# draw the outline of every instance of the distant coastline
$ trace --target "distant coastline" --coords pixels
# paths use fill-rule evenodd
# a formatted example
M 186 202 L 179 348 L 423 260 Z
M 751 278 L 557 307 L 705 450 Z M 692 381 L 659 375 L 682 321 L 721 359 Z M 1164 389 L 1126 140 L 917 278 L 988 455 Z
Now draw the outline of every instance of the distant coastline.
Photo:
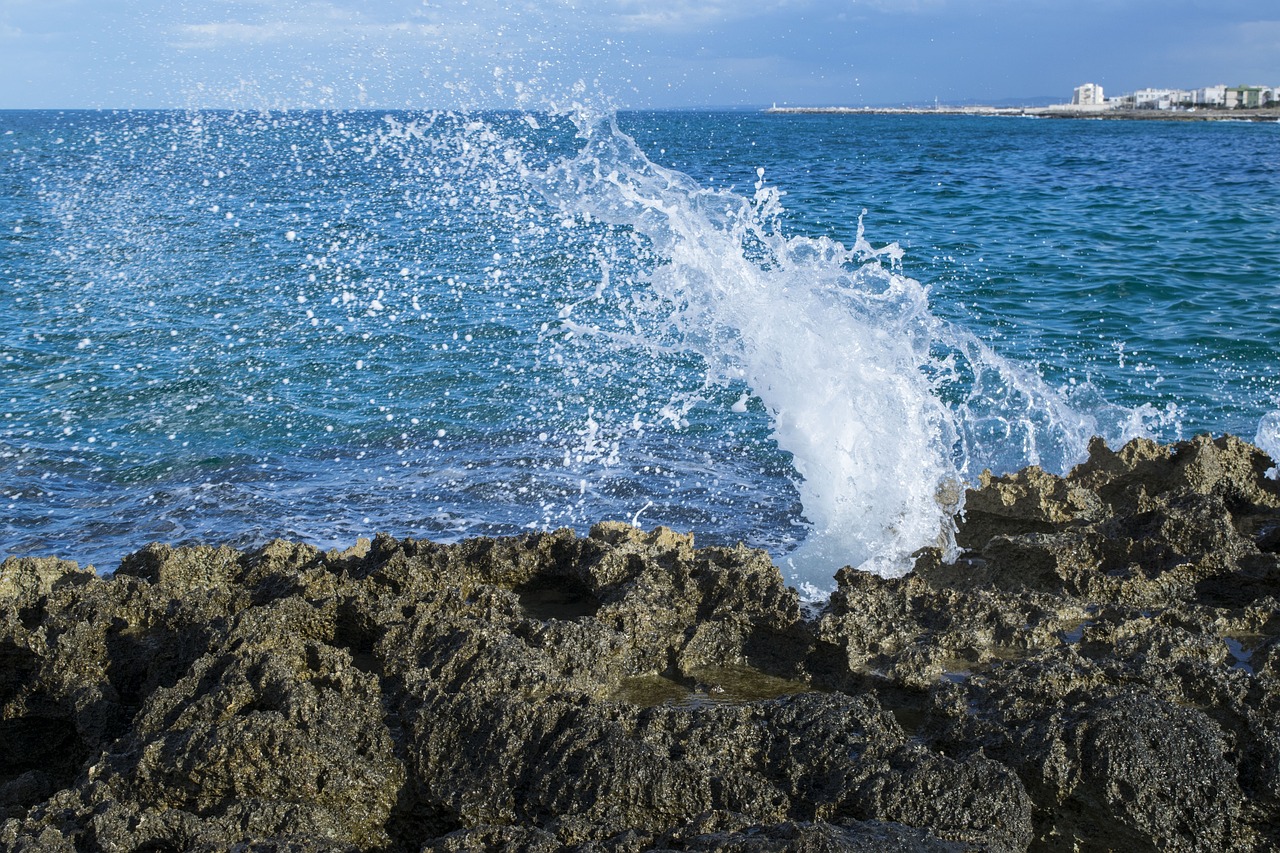
M 1205 109 L 1185 110 L 1111 109 L 1103 111 L 1094 109 L 1073 109 L 1061 106 L 1047 107 L 937 106 L 921 107 L 788 107 L 775 105 L 763 110 L 767 114 L 798 115 L 814 114 L 825 115 L 948 115 L 1117 120 L 1275 122 L 1280 120 L 1280 107 L 1266 107 L 1250 109 Z

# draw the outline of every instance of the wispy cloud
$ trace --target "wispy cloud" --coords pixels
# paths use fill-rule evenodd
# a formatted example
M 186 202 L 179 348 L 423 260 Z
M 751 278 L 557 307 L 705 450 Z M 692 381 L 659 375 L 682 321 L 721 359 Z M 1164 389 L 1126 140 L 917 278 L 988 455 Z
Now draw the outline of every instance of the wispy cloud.
M 441 27 L 420 17 L 379 20 L 367 16 L 361 8 L 346 6 L 333 2 L 316 2 L 287 6 L 255 0 L 240 0 L 235 6 L 236 15 L 224 20 L 180 24 L 173 31 L 172 46 L 182 49 L 204 49 L 238 45 L 255 45 L 284 42 L 331 41 L 356 37 L 377 40 L 411 37 L 439 36 Z
M 0 38 L 8 40 L 57 38 L 74 29 L 74 3 L 70 0 L 51 0 L 47 3 L 41 3 L 37 0 L 0 0 Z
M 282 42 L 327 41 L 355 37 L 382 39 L 410 37 L 439 36 L 442 30 L 439 26 L 404 21 L 391 23 L 356 23 L 277 21 L 254 23 L 228 21 L 181 25 L 171 45 L 181 49 L 201 49 L 225 47 L 240 44 L 262 44 Z
M 619 0 L 596 10 L 595 14 L 613 20 L 615 28 L 624 31 L 695 31 L 711 25 L 755 17 L 789 7 L 808 5 L 802 0 Z
M 1217 23 L 1197 28 L 1194 37 L 1175 42 L 1163 52 L 1175 66 L 1190 69 L 1201 76 L 1197 85 L 1220 83 L 1231 85 L 1274 85 L 1280 81 L 1280 71 L 1275 62 L 1280 53 L 1280 20 L 1255 19 L 1250 21 Z
M 1280 20 L 1255 20 L 1241 23 L 1235 27 L 1236 32 L 1242 40 L 1255 44 L 1269 45 L 1280 48 Z
M 250 24 L 233 21 L 183 25 L 178 28 L 178 38 L 172 42 L 173 46 L 184 49 L 214 48 L 240 43 L 266 43 L 294 37 L 312 35 L 311 27 L 279 21 L 262 24 Z
M 851 0 L 850 7 L 855 11 L 873 11 L 883 13 L 894 13 L 917 14 L 928 12 L 935 12 L 947 6 L 947 0 Z

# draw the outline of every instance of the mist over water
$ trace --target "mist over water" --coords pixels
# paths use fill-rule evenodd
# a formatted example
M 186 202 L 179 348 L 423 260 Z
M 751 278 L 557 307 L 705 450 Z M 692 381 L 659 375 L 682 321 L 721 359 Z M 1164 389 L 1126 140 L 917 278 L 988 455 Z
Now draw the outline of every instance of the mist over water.
M 151 539 L 256 544 L 281 535 L 338 547 L 377 530 L 443 539 L 590 524 L 605 518 L 697 530 L 700 543 L 744 541 L 770 550 L 805 593 L 821 596 L 842 564 L 897 575 L 926 544 L 950 548 L 964 486 L 984 468 L 1005 472 L 1030 463 L 1065 472 L 1097 433 L 1115 444 L 1143 431 L 1174 438 L 1204 399 L 1182 390 L 1213 382 L 1213 367 L 1179 377 L 1158 365 L 1159 335 L 1103 337 L 1108 362 L 1071 352 L 1070 336 L 1053 362 L 1018 306 L 980 293 L 1018 269 L 956 268 L 953 254 L 926 259 L 882 229 L 897 214 L 853 197 L 814 195 L 805 163 L 829 168 L 852 150 L 834 141 L 847 125 L 805 135 L 795 124 L 742 114 L 630 115 L 571 108 L 533 113 L 164 113 L 4 115 L 3 270 L 5 418 L 0 433 L 6 504 L 0 548 L 8 553 L 55 553 L 105 568 Z M 965 241 L 1007 240 L 982 226 L 1021 185 L 1010 172 L 1004 197 L 972 192 Z M 1080 308 L 1069 271 L 1058 278 L 1030 266 L 1046 282 L 1040 314 Z M 1252 433 L 1268 404 L 1262 378 L 1233 416 Z M 755 141 L 796 133 L 818 152 L 761 153 Z M 879 192 L 906 156 L 858 176 Z M 1030 152 L 1049 151 L 1057 139 L 1029 139 L 1009 130 Z M 1239 357 L 1226 368 L 1247 373 L 1256 362 Z M 942 141 L 952 128 L 929 125 Z

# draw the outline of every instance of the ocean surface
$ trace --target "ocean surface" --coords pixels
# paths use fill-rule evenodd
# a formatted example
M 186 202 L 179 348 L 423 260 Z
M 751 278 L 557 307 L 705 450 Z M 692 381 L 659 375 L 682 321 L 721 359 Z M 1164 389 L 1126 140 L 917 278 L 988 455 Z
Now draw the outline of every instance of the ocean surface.
M 844 563 L 897 575 L 921 545 L 949 546 L 964 487 L 985 468 L 1007 472 L 1032 462 L 1062 473 L 1084 456 L 1089 438 L 1235 433 L 1280 448 L 1280 124 L 1036 120 L 998 117 L 769 115 L 752 112 L 623 112 L 615 115 L 367 112 L 28 112 L 0 114 L 0 555 L 57 555 L 108 571 L 148 541 L 254 546 L 280 536 L 338 548 L 379 531 L 445 541 L 618 520 L 696 531 L 698 543 L 764 546 L 805 593 L 820 597 Z

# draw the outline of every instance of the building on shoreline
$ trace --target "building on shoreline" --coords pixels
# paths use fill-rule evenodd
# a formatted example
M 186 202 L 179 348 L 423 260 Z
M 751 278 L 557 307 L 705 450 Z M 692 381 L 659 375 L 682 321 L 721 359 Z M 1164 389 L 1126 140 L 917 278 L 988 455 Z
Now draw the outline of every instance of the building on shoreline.
M 1117 97 L 1106 97 L 1102 84 L 1086 83 L 1074 88 L 1070 103 L 1062 103 L 1045 106 L 1021 106 L 943 105 L 936 102 L 930 106 L 779 106 L 776 102 L 763 112 L 771 114 L 842 114 L 917 115 L 1020 116 L 1050 118 L 1090 118 L 1199 120 L 1280 121 L 1280 86 L 1228 86 L 1221 84 L 1192 90 L 1147 88 Z
M 1052 106 L 1053 110 L 1096 111 L 1116 109 L 1125 110 L 1176 110 L 1206 108 L 1231 109 L 1256 109 L 1280 104 L 1280 86 L 1242 86 L 1229 87 L 1224 84 L 1189 90 L 1145 88 L 1114 98 L 1105 98 L 1102 86 L 1092 83 L 1086 83 L 1074 89 L 1071 103 Z
M 1092 107 L 1105 105 L 1105 99 L 1103 87 L 1093 83 L 1086 83 L 1074 89 L 1071 105 L 1081 107 Z

